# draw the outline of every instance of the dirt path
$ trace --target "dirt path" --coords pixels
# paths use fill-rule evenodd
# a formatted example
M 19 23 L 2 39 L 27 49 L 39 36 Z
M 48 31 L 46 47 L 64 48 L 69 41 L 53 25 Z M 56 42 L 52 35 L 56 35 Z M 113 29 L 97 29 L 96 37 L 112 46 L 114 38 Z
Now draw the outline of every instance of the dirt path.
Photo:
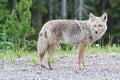
M 54 69 L 53 70 L 49 70 L 40 68 L 40 66 L 36 64 L 36 65 L 31 62 L 32 59 L 35 59 L 38 63 L 38 57 L 29 57 L 15 58 L 17 59 L 13 60 L 12 59 L 13 63 L 11 63 L 11 60 L 5 59 L 0 59 L 0 80 L 120 80 L 120 57 L 119 55 L 120 53 L 115 53 L 103 54 L 97 53 L 99 54 L 87 54 L 85 57 L 85 61 L 86 67 L 81 70 L 77 70 L 77 55 L 75 54 L 70 54 L 66 56 L 54 56 L 55 60 L 55 63 L 52 65 Z M 45 65 L 47 65 L 47 62 L 45 57 Z

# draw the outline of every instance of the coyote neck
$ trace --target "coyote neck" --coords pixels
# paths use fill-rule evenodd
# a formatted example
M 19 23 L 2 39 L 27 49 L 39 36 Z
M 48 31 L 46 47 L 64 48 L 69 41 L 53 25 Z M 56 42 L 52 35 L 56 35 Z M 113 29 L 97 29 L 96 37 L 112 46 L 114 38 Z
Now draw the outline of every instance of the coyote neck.
M 88 20 L 84 20 L 86 21 L 79 21 L 79 23 L 82 27 L 84 31 L 85 36 L 83 40 L 81 41 L 87 44 L 94 42 L 94 35 L 93 37 L 90 29 L 90 21 Z

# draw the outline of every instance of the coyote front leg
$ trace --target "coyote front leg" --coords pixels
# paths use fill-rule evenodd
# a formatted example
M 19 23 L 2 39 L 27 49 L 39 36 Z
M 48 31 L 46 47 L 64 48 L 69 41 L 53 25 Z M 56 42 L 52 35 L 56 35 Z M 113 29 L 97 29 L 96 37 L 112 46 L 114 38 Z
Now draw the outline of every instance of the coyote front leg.
M 83 60 L 85 50 L 86 46 L 86 44 L 85 43 L 81 43 L 79 44 L 79 48 L 78 61 L 78 67 L 79 69 L 83 67 L 84 67 Z

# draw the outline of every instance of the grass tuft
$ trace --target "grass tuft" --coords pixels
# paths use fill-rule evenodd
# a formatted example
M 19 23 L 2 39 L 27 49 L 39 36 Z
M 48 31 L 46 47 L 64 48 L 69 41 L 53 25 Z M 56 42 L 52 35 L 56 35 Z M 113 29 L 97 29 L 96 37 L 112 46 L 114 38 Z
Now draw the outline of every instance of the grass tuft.
M 37 64 L 37 61 L 35 59 L 33 59 L 31 60 L 32 64 L 35 64 L 33 65 Z

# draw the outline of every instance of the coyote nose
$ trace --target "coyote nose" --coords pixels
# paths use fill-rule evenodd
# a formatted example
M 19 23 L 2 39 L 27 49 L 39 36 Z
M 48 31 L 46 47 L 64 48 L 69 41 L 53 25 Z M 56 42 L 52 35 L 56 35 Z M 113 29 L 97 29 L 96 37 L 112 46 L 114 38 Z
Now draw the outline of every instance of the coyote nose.
M 95 31 L 96 34 L 98 34 L 98 31 Z

